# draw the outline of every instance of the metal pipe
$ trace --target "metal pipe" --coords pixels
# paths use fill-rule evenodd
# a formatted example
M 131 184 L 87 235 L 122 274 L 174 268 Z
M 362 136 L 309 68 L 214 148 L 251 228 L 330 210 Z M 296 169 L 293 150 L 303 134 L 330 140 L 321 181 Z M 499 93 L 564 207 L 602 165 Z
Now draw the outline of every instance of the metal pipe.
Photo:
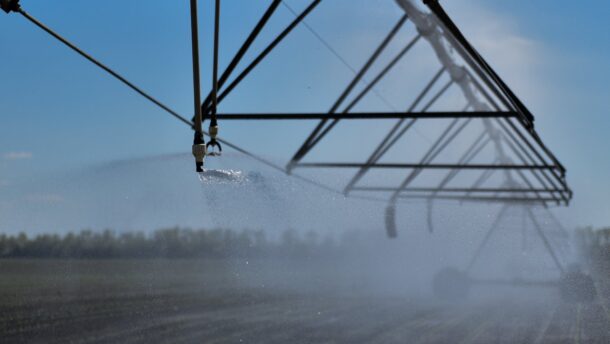
M 542 229 L 536 219 L 531 209 L 527 208 L 527 211 L 531 220 L 534 225 L 534 227 L 542 240 L 546 248 L 553 260 L 555 264 L 562 274 L 565 272 L 564 268 L 560 262 Z
M 91 56 L 46 26 L 30 15 L 20 7 L 17 11 L 28 20 L 52 36 L 71 49 L 115 78 L 139 94 L 182 122 L 193 128 L 193 123 L 153 97 L 141 89 L 113 70 Z
M 497 203 L 506 204 L 510 203 L 525 204 L 542 204 L 545 202 L 555 202 L 555 199 L 551 198 L 544 198 L 540 199 L 538 198 L 516 197 L 506 197 L 462 196 L 439 196 L 417 195 L 400 195 L 397 199 L 416 199 L 431 200 L 429 199 L 439 200 L 456 201 L 461 203 L 465 202 L 486 203 Z
M 399 139 L 415 124 L 416 120 L 411 120 L 396 136 L 395 134 L 401 127 L 405 120 L 406 119 L 400 119 L 391 129 L 367 160 L 366 164 L 371 164 L 378 161 L 395 143 Z M 433 77 L 415 99 L 407 111 L 408 114 L 415 109 L 436 83 L 440 78 L 446 69 L 442 66 L 440 69 Z M 366 167 L 359 170 L 356 174 L 350 181 L 344 189 L 344 194 L 348 195 L 352 187 L 357 184 L 360 179 L 367 173 L 368 169 Z M 392 141 L 388 144 L 391 139 Z
M 548 169 L 546 170 L 556 169 L 557 167 L 553 165 L 510 165 L 500 164 L 496 165 L 492 164 L 431 164 L 423 162 L 421 163 L 378 163 L 370 165 L 359 163 L 353 163 L 349 162 L 347 163 L 300 163 L 294 166 L 296 167 L 307 168 L 357 168 L 366 167 L 380 169 L 445 169 L 496 170 L 525 170 Z
M 367 93 L 391 70 L 411 49 L 419 40 L 422 37 L 419 34 L 409 42 L 392 60 L 358 95 L 352 101 L 345 109 L 342 113 L 348 113 Z
M 218 93 L 218 71 L 219 49 L 220 14 L 220 7 L 221 5 L 220 0 L 216 0 L 215 3 L 214 30 L 213 53 L 212 87 L 212 107 L 211 109 L 209 130 L 210 136 L 210 140 L 206 146 L 209 155 L 220 155 L 222 151 L 222 146 L 216 141 L 219 129 L 217 121 Z M 214 151 L 214 147 L 218 147 L 218 151 Z
M 434 194 L 439 193 L 459 193 L 463 192 L 476 193 L 549 193 L 556 192 L 556 189 L 537 188 L 535 189 L 519 189 L 497 188 L 480 188 L 476 189 L 468 188 L 444 188 L 440 191 L 438 188 L 426 187 L 409 187 L 400 191 L 403 192 L 430 192 Z M 356 191 L 385 192 L 394 192 L 398 189 L 394 187 L 372 187 L 355 187 L 351 190 Z
M 202 129 L 202 112 L 200 106 L 200 87 L 199 48 L 197 9 L 197 0 L 190 0 L 191 27 L 192 49 L 193 79 L 194 101 L 195 118 L 194 125 L 194 139 L 193 141 L 192 152 L 195 158 L 197 172 L 203 172 L 203 167 L 205 155 L 205 144 Z
M 258 22 L 238 51 L 222 74 L 218 82 L 218 89 L 222 88 L 249 49 L 252 44 L 258 36 L 282 1 L 280 0 L 274 0 Z M 201 106 L 202 111 L 207 111 L 212 101 L 212 91 L 210 91 Z
M 490 228 L 487 232 L 484 238 L 477 248 L 474 254 L 466 267 L 466 271 L 470 271 L 478 259 L 483 250 L 483 249 L 491 237 L 491 236 L 496 230 L 504 215 L 510 206 L 506 205 L 502 207 L 502 208 L 496 217 Z
M 364 65 L 335 102 L 329 111 L 330 114 L 336 112 L 343 102 L 377 59 L 387 46 L 408 18 L 406 14 L 404 14 L 384 39 Z M 328 120 L 326 119 L 320 121 L 320 122 L 293 156 L 287 167 L 290 172 L 292 166 L 299 162 L 313 147 L 319 140 L 316 139 L 323 137 L 330 130 L 326 130 L 319 136 L 320 131 L 324 128 Z M 336 120 L 328 126 L 332 128 L 336 124 Z
M 323 120 L 327 119 L 346 120 L 368 120 L 391 119 L 442 119 L 465 118 L 509 118 L 517 116 L 517 112 L 506 112 L 484 111 L 464 112 L 438 111 L 436 112 L 369 112 L 347 113 L 250 113 L 237 113 L 217 114 L 218 120 L 238 120 L 242 121 L 261 120 Z
M 231 83 L 230 85 L 221 92 L 218 98 L 218 103 L 221 103 L 243 79 L 249 75 L 252 71 L 286 36 L 322 1 L 320 0 L 313 0 L 311 4 L 296 18 L 251 62 Z

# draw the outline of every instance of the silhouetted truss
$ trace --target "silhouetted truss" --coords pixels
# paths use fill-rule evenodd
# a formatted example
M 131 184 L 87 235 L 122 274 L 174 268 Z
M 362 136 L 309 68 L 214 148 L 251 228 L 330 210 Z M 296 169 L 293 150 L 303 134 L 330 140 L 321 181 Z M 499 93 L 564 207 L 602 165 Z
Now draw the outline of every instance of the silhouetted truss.
M 400 198 L 444 199 L 470 201 L 563 203 L 567 205 L 572 196 L 565 179 L 565 169 L 535 133 L 533 116 L 462 35 L 436 1 L 427 1 L 433 15 L 420 12 L 410 1 L 400 0 L 399 4 L 405 9 L 405 15 L 399 21 L 335 104 L 329 114 L 332 118 L 323 118 L 291 160 L 289 169 L 308 167 L 356 169 L 356 173 L 343 189 L 346 194 L 356 191 L 365 192 L 386 192 L 390 194 L 389 202 L 393 203 Z M 365 161 L 344 163 L 326 162 L 302 162 L 307 154 L 342 120 L 350 118 L 350 110 L 360 98 L 396 64 L 421 37 L 432 45 L 441 63 L 441 68 L 418 96 L 405 114 L 376 147 Z M 429 120 L 441 117 L 453 118 L 421 159 L 413 162 L 381 163 L 382 159 L 389 149 L 408 133 L 416 121 Z M 334 115 L 359 80 L 376 61 L 401 26 L 405 23 L 408 16 L 417 27 L 419 33 L 373 80 L 342 112 L 343 117 Z M 436 161 L 437 157 L 476 119 L 484 123 L 481 134 L 472 138 L 472 143 L 456 161 Z M 404 169 L 407 175 L 400 184 L 394 187 L 359 186 L 359 182 L 371 169 Z M 466 108 L 471 112 L 431 113 L 426 111 L 454 85 L 460 88 L 467 101 Z M 436 185 L 429 187 L 412 187 L 413 182 L 423 171 L 447 170 L 445 177 Z M 480 171 L 480 176 L 470 185 L 448 187 L 451 181 L 466 170 Z M 486 145 L 495 145 L 496 160 L 489 163 L 471 163 Z M 449 80 L 426 104 L 421 103 L 443 74 L 449 74 Z M 484 186 L 490 175 L 499 170 L 506 171 L 503 184 L 492 187 Z M 449 52 L 449 44 L 467 64 L 463 67 L 455 61 Z M 371 114 L 378 117 L 384 114 Z
M 539 137 L 534 128 L 534 117 L 510 89 L 469 43 L 436 1 L 426 1 L 431 13 L 423 13 L 410 0 L 397 0 L 405 13 L 362 67 L 327 113 L 243 114 L 230 114 L 218 115 L 221 120 L 319 120 L 319 123 L 292 158 L 287 167 L 288 172 L 298 168 L 339 168 L 355 170 L 355 174 L 344 187 L 344 194 L 372 192 L 389 194 L 388 200 L 392 205 L 399 199 L 409 198 L 496 202 L 531 202 L 545 204 L 568 204 L 573 195 L 565 180 L 565 169 Z M 398 113 L 353 113 L 352 110 L 396 65 L 422 39 L 430 43 L 440 62 L 440 68 L 406 111 Z M 320 144 L 339 122 L 349 120 L 377 120 L 398 118 L 398 121 L 364 161 L 348 162 L 304 162 L 304 159 L 313 148 Z M 409 133 L 416 121 L 452 119 L 420 160 L 409 162 L 382 162 L 387 152 Z M 354 92 L 356 86 L 373 66 L 409 18 L 416 25 L 418 33 L 378 74 L 373 76 L 367 86 L 358 93 Z M 481 133 L 473 137 L 469 146 L 456 161 L 436 161 L 438 157 L 475 121 L 483 122 Z M 404 180 L 396 186 L 372 186 L 359 184 L 365 175 L 374 169 L 400 169 L 406 172 Z M 459 87 L 467 102 L 463 112 L 431 112 L 427 111 L 452 87 Z M 446 175 L 437 184 L 427 187 L 412 186 L 414 180 L 427 170 L 446 170 Z M 479 176 L 471 184 L 456 186 L 450 184 L 459 174 L 467 171 L 478 172 Z M 493 146 L 496 153 L 495 160 L 484 163 L 472 163 L 488 145 Z M 501 185 L 488 186 L 484 183 L 498 170 L 505 174 Z M 450 78 L 436 93 L 430 94 L 444 74 Z M 465 64 L 461 66 L 448 50 L 451 46 Z
M 342 186 L 342 192 L 347 195 L 360 195 L 373 193 L 384 196 L 388 203 L 386 218 L 390 237 L 395 235 L 394 215 L 396 202 L 405 199 L 446 200 L 469 202 L 531 203 L 545 205 L 568 205 L 573 195 L 565 179 L 566 170 L 539 137 L 534 127 L 534 117 L 526 107 L 463 35 L 436 0 L 423 1 L 431 12 L 426 12 L 417 7 L 412 0 L 395 0 L 405 12 L 326 113 L 224 114 L 216 112 L 216 105 L 221 103 L 321 2 L 314 0 L 282 31 L 247 65 L 234 77 L 236 69 L 282 1 L 273 0 L 226 68 L 214 82 L 216 86 L 201 104 L 203 119 L 214 115 L 219 121 L 232 120 L 318 120 L 318 124 L 294 155 L 285 168 L 279 167 L 239 147 L 219 138 L 222 143 L 279 170 L 290 173 L 296 169 L 311 168 L 353 169 L 355 175 Z M 439 68 L 424 88 L 415 94 L 415 99 L 405 112 L 353 112 L 354 107 L 408 54 L 414 46 L 423 41 L 430 44 L 439 62 Z M 390 130 L 361 161 L 311 161 L 305 160 L 314 147 L 323 144 L 325 138 L 340 122 L 357 120 L 396 120 Z M 417 122 L 442 120 L 449 121 L 422 157 L 413 161 L 387 162 L 388 152 L 412 132 Z M 60 36 L 26 13 L 20 6 L 18 0 L 1 0 L 2 8 L 7 12 L 17 12 L 59 40 L 195 130 L 201 129 L 149 95 Z M 358 92 L 356 85 L 362 81 L 396 37 L 397 32 L 410 21 L 416 26 L 417 34 L 375 75 L 369 76 L 367 86 Z M 428 110 L 453 87 L 458 87 L 466 101 L 462 111 L 434 112 Z M 362 180 L 374 170 L 405 171 L 402 180 L 394 185 L 372 185 Z M 439 160 L 450 146 L 465 135 L 470 141 L 462 153 L 453 160 Z M 443 177 L 429 186 L 415 185 L 414 181 L 430 171 L 443 172 Z M 480 125 L 480 131 L 477 135 L 463 133 Z M 481 153 L 489 148 L 495 152 L 491 158 Z M 218 25 L 215 26 L 215 46 L 218 45 Z M 219 20 L 218 9 L 220 1 L 216 1 L 216 24 Z M 468 173 L 476 175 L 469 179 L 460 177 Z M 214 63 L 214 75 L 217 75 L 218 63 Z

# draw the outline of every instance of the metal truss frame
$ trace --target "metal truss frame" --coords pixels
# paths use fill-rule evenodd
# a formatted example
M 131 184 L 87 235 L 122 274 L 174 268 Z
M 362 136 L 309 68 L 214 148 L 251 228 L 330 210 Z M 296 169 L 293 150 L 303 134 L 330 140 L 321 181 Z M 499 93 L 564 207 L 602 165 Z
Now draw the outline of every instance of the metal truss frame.
M 564 265 L 559 258 L 558 251 L 559 246 L 557 244 L 553 245 L 548 235 L 537 219 L 532 209 L 531 205 L 521 203 L 519 204 L 505 204 L 497 214 L 492 224 L 487 231 L 484 237 L 475 250 L 464 270 L 469 273 L 481 258 L 484 248 L 486 247 L 493 235 L 498 229 L 501 223 L 505 219 L 508 209 L 522 209 L 522 230 L 526 231 L 526 223 L 528 219 L 532 226 L 537 237 L 539 237 L 558 271 L 563 274 L 566 270 Z M 551 218 L 553 223 L 556 227 L 557 231 L 565 238 L 568 236 L 566 231 L 548 209 L 543 209 Z M 523 231 L 524 241 L 526 240 L 525 235 Z
M 320 4 L 322 0 L 313 0 L 263 49 L 235 76 L 235 71 L 251 48 L 253 43 L 274 15 L 283 0 L 271 0 L 268 7 L 219 77 L 218 60 L 220 0 L 216 0 L 214 39 L 213 87 L 203 102 L 199 101 L 198 29 L 196 14 L 196 0 L 191 0 L 194 84 L 196 105 L 195 115 L 191 121 L 186 119 L 25 12 L 17 0 L 0 0 L 0 6 L 7 13 L 16 12 L 159 107 L 186 124 L 195 132 L 195 137 L 209 135 L 200 127 L 206 118 L 210 119 L 211 140 L 215 140 L 218 120 L 318 120 L 318 124 L 294 154 L 285 168 L 270 163 L 250 152 L 219 138 L 219 141 L 272 167 L 290 174 L 297 168 L 331 168 L 352 169 L 356 171 L 341 192 L 347 195 L 362 193 L 390 194 L 387 198 L 386 220 L 390 236 L 395 235 L 394 205 L 401 199 L 447 200 L 465 202 L 488 202 L 568 205 L 573 196 L 565 177 L 566 169 L 545 145 L 534 128 L 534 116 L 500 77 L 470 43 L 436 0 L 423 0 L 431 13 L 424 13 L 409 0 L 395 0 L 405 11 L 379 45 L 342 91 L 327 113 L 218 113 L 217 108 L 246 77 Z M 440 68 L 404 112 L 352 112 L 356 106 L 380 81 L 386 77 L 417 43 L 424 40 L 428 41 L 434 49 L 441 63 Z M 305 162 L 304 158 L 343 120 L 398 120 L 363 162 Z M 381 160 L 391 148 L 413 130 L 414 125 L 420 120 L 451 119 L 449 123 L 420 160 L 413 162 L 385 163 Z M 354 91 L 408 21 L 414 22 L 418 33 L 358 92 Z M 435 161 L 475 119 L 483 121 L 485 130 L 475 138 L 457 162 L 441 162 Z M 361 179 L 372 170 L 380 169 L 404 170 L 406 175 L 403 181 L 394 187 L 361 185 Z M 468 103 L 462 111 L 448 112 L 434 112 L 429 110 L 450 88 L 459 87 Z M 429 187 L 415 187 L 412 182 L 427 170 L 447 170 L 440 184 Z M 481 172 L 476 181 L 468 187 L 453 187 L 449 185 L 460 172 L 469 170 Z M 496 161 L 486 164 L 472 163 L 479 153 L 489 145 L 493 145 L 497 156 Z M 505 183 L 500 187 L 485 186 L 485 182 L 497 171 L 504 173 Z M 446 51 L 450 45 L 465 64 L 460 66 Z M 443 75 L 449 75 L 448 83 L 437 85 Z
M 422 16 L 408 8 L 348 84 L 327 113 L 220 113 L 216 115 L 219 120 L 243 121 L 258 120 L 318 120 L 319 122 L 294 155 L 286 167 L 288 174 L 297 168 L 330 168 L 357 169 L 356 173 L 342 190 L 344 194 L 359 192 L 392 193 L 388 200 L 391 207 L 400 199 L 436 199 L 485 202 L 520 202 L 568 205 L 572 195 L 565 178 L 565 168 L 544 144 L 534 129 L 534 117 L 512 91 L 470 44 L 436 1 L 425 1 L 430 9 L 428 28 L 421 28 L 421 18 L 413 19 L 419 32 L 356 94 L 354 90 L 410 18 Z M 419 94 L 405 112 L 352 112 L 353 108 L 403 59 L 421 39 L 440 32 L 468 65 L 467 66 L 443 65 Z M 308 153 L 324 139 L 341 120 L 389 120 L 398 120 L 365 162 L 302 162 Z M 273 1 L 229 64 L 217 84 L 222 90 L 218 98 L 219 104 L 321 1 L 314 1 L 283 31 L 225 88 L 227 81 L 281 2 Z M 454 119 L 419 162 L 408 163 L 380 163 L 381 158 L 412 128 L 417 120 Z M 486 120 L 486 129 L 472 144 L 457 163 L 433 161 L 446 149 L 473 119 Z M 464 111 L 428 111 L 452 86 L 466 81 L 483 99 L 475 105 L 471 99 Z M 402 169 L 408 172 L 406 179 L 396 187 L 359 186 L 358 182 L 372 169 Z M 475 164 L 470 162 L 490 143 L 494 143 L 498 151 L 508 150 L 518 158 L 519 162 L 507 161 L 506 154 L 499 152 L 500 160 L 491 164 Z M 437 187 L 424 188 L 411 186 L 413 180 L 424 171 L 432 169 L 448 170 L 446 177 Z M 463 170 L 479 170 L 482 174 L 470 188 L 453 188 L 446 186 Z M 509 186 L 498 188 L 482 187 L 483 182 L 498 170 L 506 172 Z M 435 93 L 427 103 L 421 104 L 444 74 L 449 74 L 450 80 Z M 201 108 L 204 115 L 212 112 L 213 91 L 209 93 Z M 514 181 L 513 174 L 519 179 Z

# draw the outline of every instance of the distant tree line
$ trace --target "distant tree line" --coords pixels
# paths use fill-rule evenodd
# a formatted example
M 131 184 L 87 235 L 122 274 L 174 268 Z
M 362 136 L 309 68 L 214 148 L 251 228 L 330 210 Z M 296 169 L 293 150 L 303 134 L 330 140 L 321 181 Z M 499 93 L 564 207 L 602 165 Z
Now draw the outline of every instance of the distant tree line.
M 610 262 L 610 228 L 605 228 L 596 230 L 591 227 L 577 229 L 576 236 L 577 242 L 583 253 L 589 258 L 593 258 L 600 261 Z
M 141 232 L 118 233 L 108 230 L 96 232 L 87 229 L 77 233 L 57 234 L 44 234 L 29 236 L 25 233 L 14 235 L 0 234 L 0 258 L 76 258 L 89 259 L 112 258 L 216 258 L 239 257 L 261 257 L 277 255 L 299 257 L 321 257 L 337 253 L 339 246 L 331 236 L 321 240 L 315 232 L 300 233 L 293 230 L 288 230 L 282 233 L 279 239 L 269 241 L 264 231 L 235 231 L 226 229 L 196 230 L 176 227 L 158 230 L 148 234 Z

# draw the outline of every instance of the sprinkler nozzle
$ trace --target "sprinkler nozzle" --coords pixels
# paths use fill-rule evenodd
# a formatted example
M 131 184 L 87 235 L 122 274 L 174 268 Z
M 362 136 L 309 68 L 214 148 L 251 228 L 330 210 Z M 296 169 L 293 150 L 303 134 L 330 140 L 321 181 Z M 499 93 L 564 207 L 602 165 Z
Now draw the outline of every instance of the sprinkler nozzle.
M 201 133 L 195 133 L 194 142 L 192 148 L 192 153 L 195 158 L 196 164 L 196 172 L 203 172 L 203 168 L 205 157 L 207 153 L 207 149 Z
M 216 140 L 217 135 L 219 130 L 217 125 L 209 126 L 209 130 L 210 140 L 206 146 L 207 154 L 209 156 L 220 156 L 222 152 L 222 147 L 220 143 Z M 216 151 L 214 148 L 215 146 L 217 149 Z

